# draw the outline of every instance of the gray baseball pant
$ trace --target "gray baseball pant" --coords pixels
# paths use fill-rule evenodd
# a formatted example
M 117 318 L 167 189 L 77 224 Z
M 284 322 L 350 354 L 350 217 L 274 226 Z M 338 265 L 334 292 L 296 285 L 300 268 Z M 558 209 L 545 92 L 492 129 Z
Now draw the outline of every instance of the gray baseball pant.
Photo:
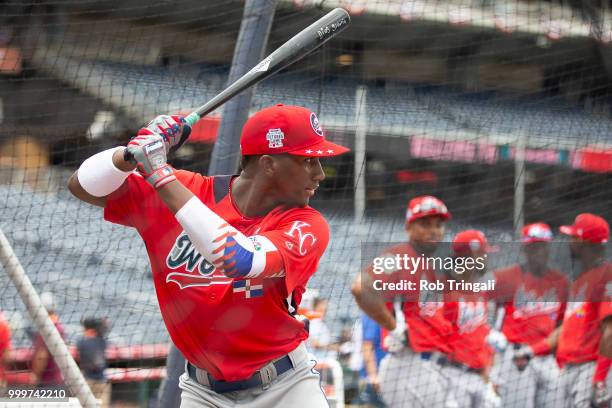
M 329 406 L 324 393 L 320 385 L 320 377 L 318 372 L 314 370 L 315 362 L 309 358 L 304 344 L 302 342 L 290 355 L 293 364 L 293 368 L 278 376 L 266 386 L 231 392 L 221 394 L 217 393 L 210 388 L 195 381 L 186 373 L 180 377 L 179 386 L 182 390 L 181 399 L 181 408 L 272 408 L 299 407 L 328 408 Z

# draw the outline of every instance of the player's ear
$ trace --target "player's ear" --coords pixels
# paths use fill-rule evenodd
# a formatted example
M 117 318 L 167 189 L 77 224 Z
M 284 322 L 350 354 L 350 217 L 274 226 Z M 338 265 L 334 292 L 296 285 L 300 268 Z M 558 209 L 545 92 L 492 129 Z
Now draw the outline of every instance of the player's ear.
M 260 169 L 266 176 L 273 177 L 277 171 L 278 163 L 275 161 L 273 156 L 269 155 L 263 155 L 258 159 L 258 164 Z

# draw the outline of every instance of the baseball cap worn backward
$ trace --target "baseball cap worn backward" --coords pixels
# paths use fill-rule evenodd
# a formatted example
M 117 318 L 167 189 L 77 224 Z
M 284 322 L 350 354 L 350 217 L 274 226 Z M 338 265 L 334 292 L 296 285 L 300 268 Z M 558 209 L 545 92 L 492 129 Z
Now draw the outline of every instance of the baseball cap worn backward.
M 547 224 L 543 223 L 533 223 L 524 226 L 522 230 L 522 244 L 528 244 L 538 242 L 550 242 L 553 238 L 553 234 L 551 228 Z
M 446 220 L 450 219 L 451 215 L 446 206 L 441 200 L 433 196 L 419 196 L 410 200 L 406 214 L 406 222 L 410 223 L 418 219 L 431 216 L 438 216 Z
M 349 151 L 349 149 L 326 140 L 324 131 L 315 113 L 303 107 L 279 105 L 265 108 L 251 116 L 244 125 L 241 136 L 241 152 L 242 156 L 253 155 L 267 155 L 287 153 L 293 155 L 312 157 L 327 157 L 336 156 Z
M 475 251 L 482 251 L 486 253 L 497 252 L 499 248 L 489 244 L 484 233 L 478 230 L 465 230 L 458 233 L 454 238 L 451 247 L 452 250 L 455 255 L 468 255 Z
M 573 225 L 569 225 L 561 226 L 560 229 L 561 233 L 581 239 L 581 240 L 600 244 L 607 243 L 609 238 L 609 226 L 605 219 L 594 214 L 588 213 L 581 213 L 575 219 Z

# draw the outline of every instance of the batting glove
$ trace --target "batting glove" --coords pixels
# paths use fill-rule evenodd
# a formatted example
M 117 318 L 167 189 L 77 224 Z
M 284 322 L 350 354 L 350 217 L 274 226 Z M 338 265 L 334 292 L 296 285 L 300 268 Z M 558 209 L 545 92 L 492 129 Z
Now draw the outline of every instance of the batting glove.
M 391 353 L 396 353 L 402 350 L 407 344 L 407 331 L 405 327 L 398 325 L 394 330 L 389 332 L 385 338 L 383 342 L 384 347 Z
M 486 339 L 487 343 L 492 347 L 498 352 L 501 352 L 505 350 L 508 344 L 508 341 L 506 337 L 502 332 L 495 330 L 491 330 L 488 335 Z
M 170 182 L 176 179 L 173 168 L 167 164 L 167 152 L 162 135 L 152 135 L 146 136 L 142 135 L 133 139 L 129 142 L 124 156 L 136 161 L 138 171 L 145 179 L 150 184 L 157 189 Z
M 144 127 L 138 131 L 137 136 L 145 136 L 157 134 L 163 137 L 167 153 L 171 153 L 177 150 L 187 139 L 192 130 L 186 123 L 184 117 L 176 115 L 171 116 L 167 115 L 159 115 L 152 120 Z
M 592 396 L 591 400 L 591 404 L 593 408 L 610 408 L 610 401 L 612 400 L 612 396 L 609 392 L 606 386 L 605 382 L 598 382 L 593 385 Z

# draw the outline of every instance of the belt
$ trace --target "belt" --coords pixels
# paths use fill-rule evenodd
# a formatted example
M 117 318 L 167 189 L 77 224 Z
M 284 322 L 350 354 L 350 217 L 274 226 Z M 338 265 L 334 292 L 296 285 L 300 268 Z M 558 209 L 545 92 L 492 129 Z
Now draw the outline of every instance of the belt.
M 432 360 L 432 356 L 434 356 L 434 353 L 432 352 L 419 352 L 421 353 L 417 353 L 423 361 L 424 360 L 429 361 L 427 360 Z
M 474 368 L 462 363 L 455 361 L 449 359 L 445 357 L 441 357 L 436 362 L 442 366 L 451 366 L 462 370 L 463 371 L 476 374 L 482 374 L 484 371 L 484 369 L 478 368 Z
M 268 364 L 257 371 L 249 378 L 244 380 L 234 381 L 215 380 L 209 373 L 204 370 L 198 368 L 189 363 L 186 364 L 186 370 L 190 378 L 202 385 L 208 387 L 217 393 L 221 394 L 236 391 L 245 390 L 257 387 L 265 387 L 280 375 L 286 372 L 294 367 L 293 363 L 289 354 Z

